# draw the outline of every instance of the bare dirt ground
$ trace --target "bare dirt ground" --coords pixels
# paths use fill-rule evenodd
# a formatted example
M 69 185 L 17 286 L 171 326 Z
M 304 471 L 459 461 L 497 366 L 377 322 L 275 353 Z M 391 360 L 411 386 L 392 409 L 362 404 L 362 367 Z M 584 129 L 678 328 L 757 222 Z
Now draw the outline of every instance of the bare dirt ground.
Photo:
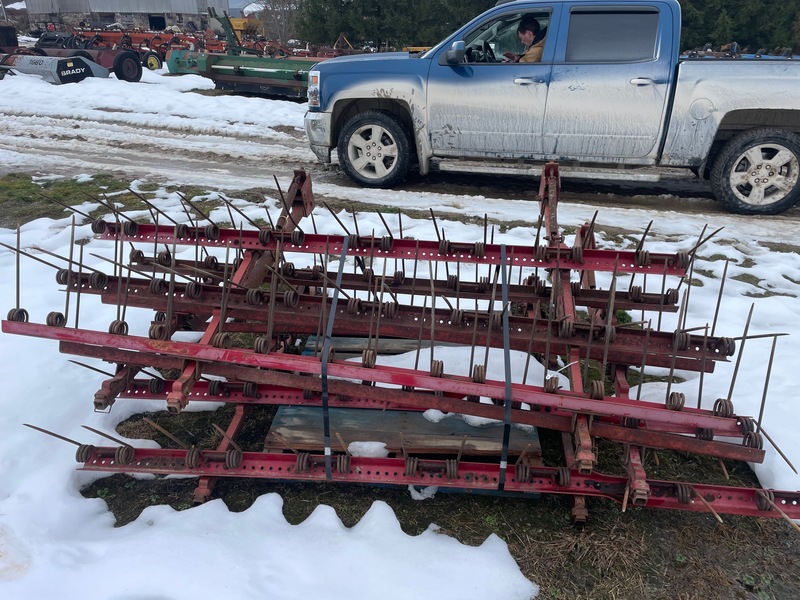
M 273 175 L 283 177 L 296 168 L 303 168 L 310 173 L 314 182 L 341 187 L 342 199 L 358 200 L 359 190 L 333 165 L 321 165 L 308 148 L 303 130 L 293 127 L 247 136 L 226 134 L 224 130 L 210 135 L 198 135 L 179 128 L 155 127 L 128 122 L 125 118 L 95 121 L 8 114 L 0 125 L 0 149 L 23 153 L 25 158 L 0 164 L 0 174 L 18 171 L 68 175 L 78 173 L 111 172 L 120 176 L 228 189 L 257 188 L 272 180 Z M 682 170 L 671 170 L 657 183 L 642 183 L 564 179 L 561 201 L 669 211 L 724 215 L 725 211 L 714 201 L 707 183 Z M 476 174 L 434 173 L 426 177 L 412 176 L 399 190 L 461 195 L 479 195 L 507 199 L 534 199 L 539 181 L 517 176 L 491 176 Z M 800 207 L 774 218 L 800 222 Z

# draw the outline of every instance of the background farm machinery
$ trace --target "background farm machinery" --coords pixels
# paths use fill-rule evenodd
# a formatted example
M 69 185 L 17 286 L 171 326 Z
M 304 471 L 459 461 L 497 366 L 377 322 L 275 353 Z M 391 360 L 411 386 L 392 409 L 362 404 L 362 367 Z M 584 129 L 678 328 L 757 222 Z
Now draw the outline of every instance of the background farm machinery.
M 114 445 L 96 446 L 41 430 L 76 445 L 80 468 L 89 471 L 193 475 L 199 478 L 195 501 L 208 500 L 218 477 L 425 486 L 510 495 L 562 494 L 572 498 L 572 518 L 582 524 L 587 518 L 586 497 L 601 496 L 628 505 L 747 515 L 800 519 L 800 492 L 648 478 L 645 455 L 671 451 L 760 464 L 764 459 L 763 405 L 757 418 L 736 414 L 731 398 L 749 322 L 738 340 L 714 335 L 714 328 L 687 329 L 685 317 L 695 252 L 711 235 L 702 234 L 690 251 L 656 254 L 645 249 L 646 230 L 635 251 L 603 250 L 596 246 L 594 219 L 579 228 L 569 246 L 557 220 L 559 171 L 553 163 L 545 168 L 539 194 L 541 214 L 532 245 L 496 244 L 486 226 L 481 241 L 450 240 L 434 220 L 436 240 L 406 237 L 401 216 L 393 226 L 379 213 L 385 233 L 364 232 L 355 217 L 349 227 L 332 212 L 342 230 L 339 234 L 317 232 L 310 177 L 296 170 L 279 218 L 262 226 L 227 203 L 232 223 L 237 210 L 249 228 L 222 228 L 188 198 L 183 199 L 189 222 L 180 222 L 147 202 L 153 222 L 139 223 L 105 203 L 113 218 L 91 223 L 95 235 L 114 244 L 113 258 L 103 257 L 108 270 L 87 267 L 83 258 L 16 249 L 18 259 L 36 259 L 56 267 L 56 281 L 66 290 L 66 306 L 34 324 L 18 299 L 1 326 L 6 333 L 58 340 L 61 352 L 114 364 L 93 397 L 94 410 L 105 411 L 124 399 L 146 400 L 177 418 L 190 403 L 221 402 L 235 405 L 234 416 L 211 447 L 182 438 L 179 428 L 153 424 L 170 442 L 170 447 L 144 448 L 94 429 Z M 712 410 L 687 405 L 685 395 L 670 388 L 675 370 L 706 374 L 735 355 L 737 364 L 728 397 L 716 399 Z M 78 311 L 70 314 L 70 299 L 78 306 L 93 295 L 117 310 L 106 331 L 80 328 Z M 669 372 L 665 396 L 658 402 L 631 394 L 629 376 L 653 366 Z M 256 405 L 276 407 L 259 448 L 242 447 L 236 439 Z M 598 439 L 623 448 L 624 476 L 598 472 Z M 556 432 L 560 464 L 545 464 L 536 431 Z M 126 320 L 127 310 L 154 311 L 147 331 L 133 331 Z M 492 421 L 490 426 L 468 427 L 457 418 L 430 423 L 430 411 Z M 358 339 L 356 359 L 342 360 L 340 341 Z M 403 358 L 386 359 L 385 350 L 400 343 L 411 349 Z M 384 445 L 383 455 L 358 451 L 354 441 Z M 649 315 L 634 323 L 621 323 L 619 310 Z M 668 313 L 678 325 L 673 331 L 660 329 Z M 194 251 L 194 258 L 178 258 L 178 246 Z M 624 273 L 633 276 L 627 289 L 617 287 Z M 601 290 L 600 273 L 612 282 Z
M 50 36 L 33 47 L 19 46 L 16 29 L 8 27 L 4 33 L 3 42 L 0 46 L 0 68 L 18 70 L 22 72 L 42 75 L 49 82 L 58 84 L 79 81 L 87 77 L 108 77 L 112 71 L 119 80 L 137 82 L 141 79 L 142 71 L 141 59 L 138 53 L 128 49 L 113 47 L 84 49 L 71 42 L 75 37 L 68 35 L 62 37 Z M 47 60 L 39 61 L 37 57 L 51 57 Z M 77 77 L 76 70 L 80 71 Z

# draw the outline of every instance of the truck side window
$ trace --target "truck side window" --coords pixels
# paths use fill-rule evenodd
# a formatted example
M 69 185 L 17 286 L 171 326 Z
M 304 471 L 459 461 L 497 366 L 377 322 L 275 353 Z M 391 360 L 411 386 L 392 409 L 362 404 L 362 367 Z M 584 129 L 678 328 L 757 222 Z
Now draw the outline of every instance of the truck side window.
M 595 63 L 602 62 L 640 62 L 656 58 L 659 15 L 656 10 L 622 11 L 594 10 L 596 11 L 573 11 L 571 15 L 565 57 L 567 62 Z

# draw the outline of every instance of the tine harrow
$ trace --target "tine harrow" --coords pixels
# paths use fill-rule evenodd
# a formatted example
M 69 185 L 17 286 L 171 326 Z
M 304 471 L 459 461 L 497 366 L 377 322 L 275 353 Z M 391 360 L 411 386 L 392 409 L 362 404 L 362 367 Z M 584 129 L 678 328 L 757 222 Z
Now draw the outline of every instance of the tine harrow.
M 736 414 L 731 398 L 749 322 L 741 338 L 715 337 L 715 327 L 686 328 L 688 289 L 679 292 L 693 265 L 697 248 L 713 236 L 703 233 L 691 251 L 657 253 L 646 250 L 648 227 L 634 251 L 598 249 L 595 236 L 596 216 L 577 230 L 569 246 L 557 219 L 560 182 L 556 163 L 544 168 L 539 191 L 540 216 L 533 244 L 497 244 L 485 221 L 482 241 L 451 240 L 431 210 L 436 240 L 404 237 L 402 217 L 396 232 L 379 213 L 381 236 L 364 226 L 365 216 L 332 214 L 343 234 L 318 234 L 310 177 L 298 169 L 286 193 L 279 188 L 281 215 L 262 227 L 229 202 L 225 204 L 232 221 L 234 209 L 247 222 L 239 228 L 223 228 L 187 198 L 180 196 L 188 222 L 181 222 L 147 201 L 154 224 L 137 223 L 121 213 L 90 224 L 97 238 L 113 242 L 113 258 L 97 255 L 107 269 L 84 266 L 82 246 L 78 259 L 48 252 L 48 261 L 17 247 L 4 246 L 17 254 L 17 302 L 2 323 L 3 332 L 58 340 L 61 352 L 111 363 L 113 373 L 76 362 L 105 377 L 93 397 L 94 410 L 110 410 L 119 399 L 149 400 L 177 416 L 189 403 L 222 402 L 236 405 L 227 429 L 217 428 L 217 446 L 202 448 L 147 420 L 176 447 L 146 450 L 89 427 L 85 429 L 117 444 L 111 448 L 85 444 L 33 426 L 29 427 L 78 446 L 76 457 L 82 469 L 110 472 L 196 475 L 199 479 L 196 501 L 209 499 L 215 479 L 222 476 L 439 486 L 505 493 L 552 493 L 572 496 L 574 521 L 586 521 L 585 497 L 600 496 L 633 505 L 725 513 L 800 519 L 800 493 L 650 479 L 645 468 L 645 451 L 672 450 L 731 460 L 763 463 L 765 454 L 761 425 L 769 375 L 758 419 Z M 50 265 L 67 296 L 64 313 L 54 311 L 38 324 L 20 304 L 20 257 Z M 716 399 L 712 410 L 687 406 L 684 394 L 671 388 L 675 370 L 699 372 L 701 395 L 704 375 L 736 354 L 736 369 L 728 397 Z M 307 414 L 317 427 L 313 436 L 300 436 L 277 418 L 264 434 L 264 451 L 245 449 L 236 440 L 255 405 L 270 405 Z M 420 425 L 423 412 L 431 409 L 497 421 L 503 435 L 488 443 L 472 432 L 450 432 L 448 445 Z M 413 424 L 386 443 L 389 457 L 358 456 L 343 440 L 369 438 L 376 423 L 399 416 Z M 671 372 L 663 401 L 631 398 L 628 375 L 655 366 Z M 537 438 L 516 439 L 511 425 L 561 431 L 562 466 L 543 466 Z M 117 310 L 106 332 L 78 327 L 79 303 L 93 297 Z M 625 475 L 597 473 L 599 439 L 622 444 Z M 381 351 L 404 344 L 414 355 L 414 367 L 387 365 Z M 148 330 L 134 332 L 124 318 L 129 308 L 153 311 Z M 344 360 L 334 352 L 346 338 L 358 341 L 354 359 Z M 335 411 L 345 411 L 365 429 L 340 430 Z M 511 351 L 525 357 L 524 377 L 511 379 Z M 456 366 L 446 347 L 455 345 L 467 348 Z M 636 323 L 620 323 L 621 310 L 642 315 Z M 197 331 L 198 342 L 176 340 L 178 332 Z M 67 320 L 70 295 L 76 296 L 74 327 Z M 502 356 L 504 370 L 489 370 L 490 356 Z M 677 326 L 672 331 L 659 328 L 665 316 Z M 541 377 L 529 368 L 532 362 L 543 366 Z M 177 256 L 193 247 L 194 259 Z M 310 217 L 314 234 L 304 231 Z

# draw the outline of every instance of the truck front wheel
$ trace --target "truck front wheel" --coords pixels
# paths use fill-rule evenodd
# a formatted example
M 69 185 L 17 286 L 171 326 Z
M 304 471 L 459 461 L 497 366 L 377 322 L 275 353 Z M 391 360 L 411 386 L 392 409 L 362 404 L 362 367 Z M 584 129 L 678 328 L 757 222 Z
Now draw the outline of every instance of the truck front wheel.
M 357 183 L 366 187 L 390 188 L 404 180 L 408 173 L 411 161 L 411 145 L 408 133 L 399 119 L 390 113 L 378 111 L 368 111 L 357 115 L 349 120 L 339 136 L 338 149 L 339 162 L 347 175 Z
M 800 198 L 800 135 L 778 129 L 755 129 L 739 134 L 726 143 L 714 163 L 710 176 L 711 187 L 715 195 L 729 211 L 740 214 L 778 214 L 793 206 Z

